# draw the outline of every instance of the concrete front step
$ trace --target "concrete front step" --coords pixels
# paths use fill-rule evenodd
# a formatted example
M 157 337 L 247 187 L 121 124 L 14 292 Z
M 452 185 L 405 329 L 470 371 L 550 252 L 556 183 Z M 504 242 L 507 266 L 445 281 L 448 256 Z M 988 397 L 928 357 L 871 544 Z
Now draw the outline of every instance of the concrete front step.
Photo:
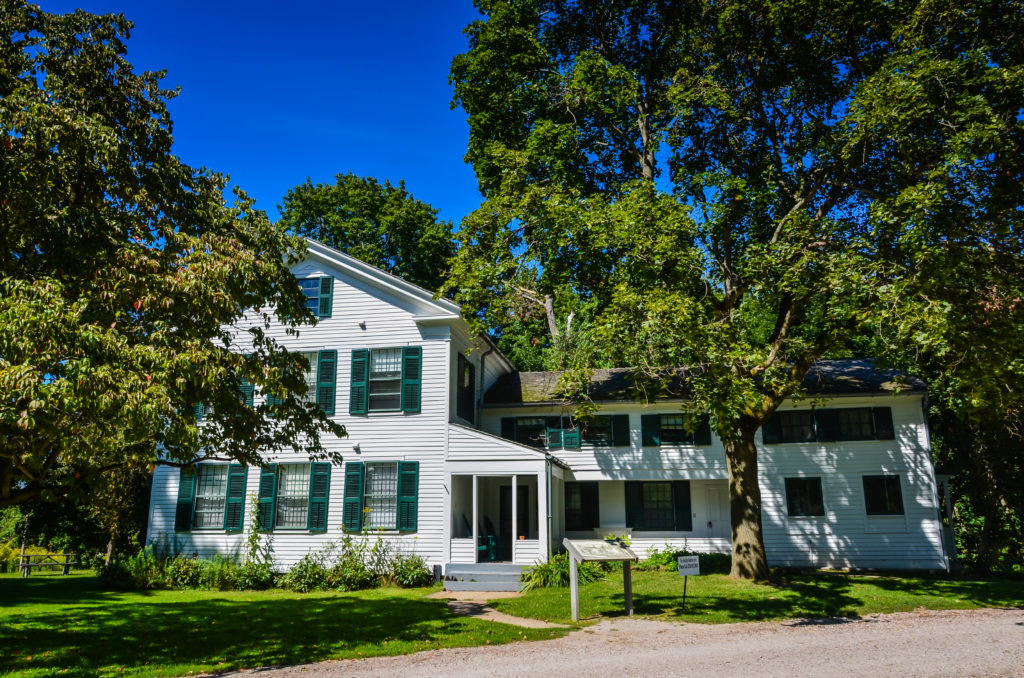
M 510 563 L 492 563 L 464 564 L 448 563 L 445 569 L 445 589 L 452 591 L 518 591 L 520 586 L 520 579 L 524 566 Z

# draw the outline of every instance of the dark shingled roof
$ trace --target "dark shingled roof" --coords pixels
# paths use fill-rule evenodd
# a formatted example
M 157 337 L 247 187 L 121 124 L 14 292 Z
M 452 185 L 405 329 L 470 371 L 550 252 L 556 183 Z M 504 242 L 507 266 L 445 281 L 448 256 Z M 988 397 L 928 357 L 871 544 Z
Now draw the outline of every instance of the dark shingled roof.
M 927 388 L 923 381 L 895 370 L 878 370 L 870 359 L 819 360 L 804 379 L 804 387 L 810 395 L 836 395 L 890 393 L 896 391 L 924 392 Z M 488 405 L 543 403 L 561 401 L 556 396 L 556 387 L 562 372 L 516 372 L 502 376 L 485 394 L 484 403 Z M 588 395 L 594 401 L 632 400 L 630 370 L 626 368 L 594 370 Z M 669 373 L 668 397 L 687 398 L 686 369 L 679 368 Z

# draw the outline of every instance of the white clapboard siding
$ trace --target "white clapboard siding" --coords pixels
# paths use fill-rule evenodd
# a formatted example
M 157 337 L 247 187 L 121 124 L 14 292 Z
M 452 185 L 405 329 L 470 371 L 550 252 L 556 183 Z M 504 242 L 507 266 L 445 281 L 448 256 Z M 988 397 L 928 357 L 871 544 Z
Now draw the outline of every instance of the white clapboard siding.
M 418 322 L 418 317 L 449 313 L 450 309 L 433 306 L 428 293 L 406 295 L 387 286 L 396 284 L 391 278 L 381 280 L 383 287 L 376 286 L 365 265 L 353 264 L 355 273 L 322 257 L 314 257 L 293 267 L 295 277 L 334 276 L 332 317 L 300 330 L 298 336 L 289 335 L 283 326 L 272 326 L 267 333 L 294 351 L 338 350 L 334 420 L 347 427 L 348 437 L 325 436 L 321 442 L 327 450 L 339 452 L 346 461 L 419 461 L 418 531 L 403 535 L 392 531 L 383 533 L 395 549 L 420 554 L 431 564 L 441 564 L 447 559 L 445 473 L 451 356 L 449 325 Z M 421 411 L 417 413 L 371 413 L 367 415 L 348 415 L 352 349 L 399 346 L 422 346 Z M 154 475 L 148 541 L 169 543 L 177 552 L 206 556 L 240 554 L 245 533 L 226 534 L 222 531 L 173 532 L 179 470 L 160 466 Z M 275 564 L 285 569 L 306 555 L 342 538 L 344 465 L 332 468 L 328 509 L 328 530 L 324 533 L 311 533 L 306 530 L 275 530 L 271 535 Z M 308 462 L 304 455 L 267 452 L 269 462 Z M 247 495 L 257 492 L 260 469 L 251 468 L 247 480 Z M 236 334 L 239 350 L 245 350 L 245 332 Z M 247 527 L 252 518 L 247 500 L 244 520 Z M 250 312 L 249 319 L 256 323 L 256 315 Z
M 758 432 L 760 485 L 762 490 L 764 538 L 771 565 L 864 568 L 941 569 L 945 567 L 934 473 L 920 394 L 843 397 L 815 403 L 817 407 L 886 406 L 892 408 L 896 440 L 831 443 L 763 445 Z M 601 525 L 625 525 L 623 480 L 690 480 L 694 530 L 690 533 L 632 534 L 637 553 L 670 544 L 702 551 L 729 551 L 729 532 L 718 529 L 728 518 L 728 506 L 710 507 L 705 483 L 723 483 L 728 477 L 723 444 L 715 435 L 710 446 L 642 447 L 640 420 L 641 415 L 680 412 L 680 403 L 660 403 L 649 406 L 625 403 L 603 403 L 598 414 L 628 414 L 630 419 L 630 446 L 625 448 L 601 448 L 585 445 L 576 450 L 551 450 L 570 467 L 569 480 L 599 482 Z M 900 474 L 905 516 L 892 517 L 866 516 L 861 476 Z M 787 518 L 784 478 L 821 476 L 826 514 L 823 518 Z M 498 436 L 502 417 L 568 414 L 566 407 L 555 404 L 549 406 L 489 407 L 484 411 L 483 429 Z M 787 401 L 784 408 L 805 409 L 812 405 Z M 568 533 L 571 538 L 591 535 Z

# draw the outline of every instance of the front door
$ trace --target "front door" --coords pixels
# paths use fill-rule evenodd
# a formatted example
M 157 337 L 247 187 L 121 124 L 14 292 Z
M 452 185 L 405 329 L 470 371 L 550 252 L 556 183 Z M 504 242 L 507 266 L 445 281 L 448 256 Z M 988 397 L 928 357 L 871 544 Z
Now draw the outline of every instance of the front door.
M 729 514 L 728 489 L 726 484 L 716 484 L 707 486 L 706 490 L 707 512 L 708 518 L 707 529 L 709 538 L 720 538 L 729 539 L 731 534 L 730 523 L 728 518 Z

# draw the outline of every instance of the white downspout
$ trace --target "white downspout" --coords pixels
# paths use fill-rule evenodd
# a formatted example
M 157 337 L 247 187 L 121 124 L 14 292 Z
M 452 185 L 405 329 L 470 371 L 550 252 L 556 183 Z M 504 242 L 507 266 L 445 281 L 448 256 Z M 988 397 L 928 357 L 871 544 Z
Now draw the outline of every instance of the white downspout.
M 549 559 L 552 555 L 552 546 L 553 542 L 552 531 L 552 482 L 553 478 L 552 467 L 552 463 L 550 458 L 546 459 L 547 481 L 547 489 L 546 493 L 547 497 L 547 553 L 545 561 Z

